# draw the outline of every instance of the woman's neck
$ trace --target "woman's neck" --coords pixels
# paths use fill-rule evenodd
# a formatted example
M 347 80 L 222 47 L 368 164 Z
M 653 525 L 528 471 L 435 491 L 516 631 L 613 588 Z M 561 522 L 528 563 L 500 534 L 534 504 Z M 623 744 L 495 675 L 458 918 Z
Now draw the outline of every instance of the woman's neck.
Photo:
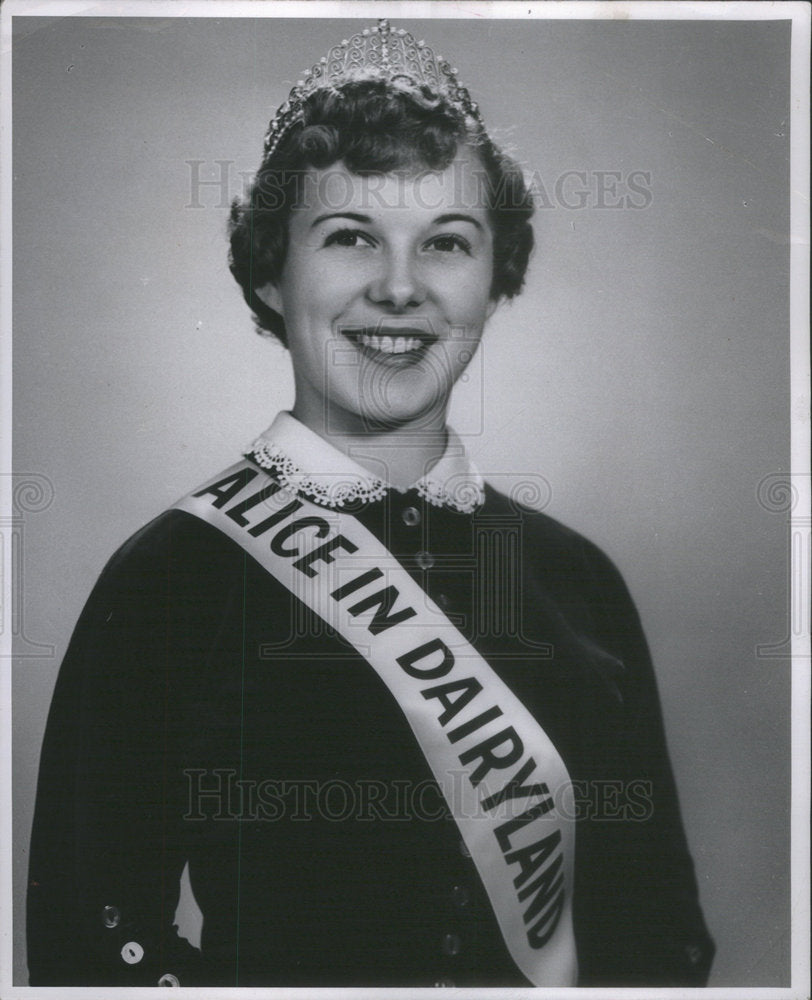
M 417 426 L 401 425 L 377 429 L 359 426 L 360 421 L 331 419 L 329 429 L 323 419 L 317 419 L 303 407 L 294 405 L 292 415 L 334 447 L 348 456 L 376 476 L 393 486 L 404 489 L 414 484 L 434 466 L 446 450 L 448 436 L 444 418 Z

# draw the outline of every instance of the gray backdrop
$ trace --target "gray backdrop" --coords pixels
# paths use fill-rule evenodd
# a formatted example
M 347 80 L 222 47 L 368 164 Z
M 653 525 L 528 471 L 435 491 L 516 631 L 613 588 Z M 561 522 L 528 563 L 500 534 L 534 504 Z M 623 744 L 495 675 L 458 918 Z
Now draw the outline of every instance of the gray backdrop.
M 599 542 L 619 564 L 638 603 L 657 666 L 670 744 L 706 914 L 719 948 L 710 985 L 775 986 L 788 984 L 789 670 L 782 641 L 787 635 L 789 526 L 771 477 L 789 469 L 788 192 L 789 22 L 475 21 L 402 22 L 452 58 L 495 134 L 537 177 L 537 249 L 524 296 L 494 316 L 468 383 L 459 387 L 453 417 L 481 469 L 500 485 L 531 477 L 548 512 Z M 257 165 L 267 118 L 305 67 L 360 23 L 316 20 L 14 18 L 14 468 L 45 491 L 18 510 L 21 579 L 14 698 L 14 783 L 16 981 L 25 982 L 24 875 L 39 747 L 57 669 L 79 611 L 105 560 L 129 534 L 209 474 L 228 464 L 292 397 L 286 353 L 253 333 L 249 314 L 227 269 L 224 232 L 228 200 Z M 227 189 L 195 182 L 222 178 Z

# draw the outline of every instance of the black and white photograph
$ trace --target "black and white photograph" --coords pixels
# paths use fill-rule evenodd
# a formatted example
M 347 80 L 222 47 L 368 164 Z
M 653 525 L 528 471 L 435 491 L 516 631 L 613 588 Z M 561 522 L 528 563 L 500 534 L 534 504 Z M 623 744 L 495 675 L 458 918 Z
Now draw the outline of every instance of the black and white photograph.
M 137 995 L 156 986 L 209 997 L 446 995 L 471 997 L 594 996 L 800 998 L 809 995 L 809 715 L 810 545 L 808 263 L 810 6 L 802 3 L 224 2 L 10 0 L 2 7 L 2 505 L 3 803 L 0 992 L 4 998 Z

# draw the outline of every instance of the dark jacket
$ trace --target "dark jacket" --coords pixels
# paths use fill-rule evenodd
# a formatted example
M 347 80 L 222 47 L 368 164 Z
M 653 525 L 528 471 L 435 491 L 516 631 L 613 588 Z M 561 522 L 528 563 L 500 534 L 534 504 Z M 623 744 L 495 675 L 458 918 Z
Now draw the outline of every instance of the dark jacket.
M 484 890 L 426 763 L 392 695 L 367 662 L 312 617 L 240 547 L 188 513 L 169 510 L 129 540 L 107 565 L 81 616 L 58 678 L 43 748 L 30 860 L 28 942 L 31 985 L 151 985 L 169 973 L 183 985 L 273 986 L 528 985 L 508 954 Z M 474 516 L 429 506 L 413 490 L 351 510 L 397 556 L 541 723 L 567 765 L 578 802 L 574 919 L 581 985 L 704 985 L 714 950 L 702 918 L 664 738 L 654 676 L 636 611 L 618 572 L 595 546 L 541 513 L 528 511 L 489 488 L 485 505 Z M 192 948 L 173 928 L 180 873 L 186 864 L 203 920 L 201 951 Z

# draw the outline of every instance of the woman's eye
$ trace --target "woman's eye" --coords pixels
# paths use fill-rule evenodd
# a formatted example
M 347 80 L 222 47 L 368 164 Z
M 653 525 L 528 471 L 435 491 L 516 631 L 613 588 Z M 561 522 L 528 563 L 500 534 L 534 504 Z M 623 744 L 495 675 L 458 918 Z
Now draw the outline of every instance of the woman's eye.
M 433 238 L 428 244 L 429 248 L 445 252 L 461 252 L 470 253 L 471 249 L 470 243 L 459 235 L 453 234 L 445 234 Z
M 342 229 L 329 233 L 324 242 L 324 246 L 339 246 L 343 247 L 372 246 L 372 239 L 360 230 Z

